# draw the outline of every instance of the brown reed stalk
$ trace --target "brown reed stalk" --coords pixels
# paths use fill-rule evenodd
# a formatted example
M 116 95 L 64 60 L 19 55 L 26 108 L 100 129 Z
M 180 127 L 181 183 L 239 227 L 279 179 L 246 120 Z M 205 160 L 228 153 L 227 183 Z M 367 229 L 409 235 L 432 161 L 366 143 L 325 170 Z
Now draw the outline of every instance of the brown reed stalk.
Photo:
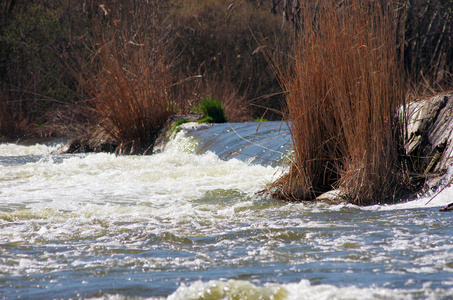
M 90 93 L 94 99 L 96 111 L 100 117 L 99 124 L 109 135 L 120 142 L 119 153 L 128 154 L 151 153 L 155 139 L 169 116 L 174 113 L 178 106 L 175 100 L 171 98 L 172 77 L 165 37 L 155 20 L 155 12 L 158 7 L 143 2 L 126 8 L 121 4 L 109 7 L 110 10 L 124 11 L 116 17 L 113 16 L 109 27 L 99 29 L 99 35 L 98 66 L 96 74 L 87 84 Z
M 281 78 L 286 92 L 287 115 L 294 144 L 294 160 L 287 175 L 276 182 L 276 196 L 285 199 L 309 200 L 330 189 L 339 188 L 345 200 L 361 205 L 366 205 L 381 202 L 392 202 L 404 185 L 398 157 L 399 142 L 401 137 L 399 120 L 396 116 L 396 111 L 405 101 L 405 82 L 400 67 L 401 58 L 397 52 L 398 21 L 399 9 L 393 1 L 361 0 L 338 1 L 321 0 L 316 2 L 306 1 L 301 4 L 302 23 L 295 46 L 292 69 Z

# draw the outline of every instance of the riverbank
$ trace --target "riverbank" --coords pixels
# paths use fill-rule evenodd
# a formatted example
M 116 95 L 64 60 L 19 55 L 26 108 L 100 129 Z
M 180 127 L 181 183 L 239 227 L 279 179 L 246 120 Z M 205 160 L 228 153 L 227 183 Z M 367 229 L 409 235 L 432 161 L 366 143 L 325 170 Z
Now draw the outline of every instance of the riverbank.
M 409 104 L 406 111 L 408 117 L 407 126 L 407 137 L 404 147 L 404 161 L 411 165 L 408 175 L 412 184 L 418 186 L 414 196 L 420 193 L 438 189 L 449 182 L 451 176 L 446 172 L 453 163 L 453 118 L 452 114 L 453 108 L 453 93 L 447 93 Z M 237 157 L 242 157 L 244 161 L 253 161 L 267 164 L 266 159 L 272 164 L 276 163 L 280 164 L 284 159 L 289 164 L 291 159 L 288 151 L 291 147 L 291 139 L 288 131 L 285 137 L 271 139 L 265 135 L 259 137 L 258 129 L 265 130 L 278 131 L 282 126 L 287 127 L 284 123 L 272 125 L 273 129 L 267 128 L 266 123 L 256 123 L 256 131 L 244 135 L 239 127 L 226 125 L 218 129 L 205 129 L 208 124 L 204 126 L 200 124 L 201 129 L 192 128 L 190 135 L 197 136 L 202 140 L 208 141 L 211 135 L 218 136 L 219 141 L 233 138 L 237 150 L 225 144 L 224 148 L 220 147 L 213 151 L 220 157 L 225 160 Z M 80 138 L 72 138 L 64 147 L 67 153 L 79 153 L 100 152 L 115 153 L 119 142 L 112 139 L 108 139 L 104 137 L 98 139 Z M 203 118 L 204 114 L 190 114 L 170 117 L 153 145 L 154 153 L 164 151 L 166 144 L 169 140 L 171 135 L 178 131 L 177 127 L 188 122 L 195 122 Z M 11 141 L 24 145 L 30 145 L 37 142 L 42 143 L 48 141 L 54 141 L 55 137 L 42 139 L 28 137 L 23 139 Z M 325 194 L 318 196 L 317 200 L 339 201 L 342 197 L 338 190 L 333 190 Z M 266 158 L 265 152 L 277 151 L 282 150 L 277 161 L 272 155 Z M 68 140 L 67 136 L 61 138 Z

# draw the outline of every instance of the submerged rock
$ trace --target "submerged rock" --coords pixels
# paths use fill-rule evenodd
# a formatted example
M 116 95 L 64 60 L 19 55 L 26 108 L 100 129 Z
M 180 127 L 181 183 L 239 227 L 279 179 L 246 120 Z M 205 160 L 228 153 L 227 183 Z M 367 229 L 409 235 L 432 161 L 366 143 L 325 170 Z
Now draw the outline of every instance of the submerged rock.
M 343 201 L 342 200 L 342 195 L 340 190 L 338 189 L 333 189 L 335 190 L 331 190 L 320 195 L 314 200 L 319 201 L 321 201 L 334 202 L 334 203 Z
M 442 212 L 449 211 L 453 211 L 453 203 L 451 203 L 446 206 L 441 208 L 439 211 L 444 211 Z
M 63 152 L 70 153 L 89 153 L 98 152 L 115 153 L 117 149 L 120 144 L 119 142 L 113 139 L 94 139 L 87 136 L 82 136 L 74 138 L 68 142 L 64 148 L 67 149 Z

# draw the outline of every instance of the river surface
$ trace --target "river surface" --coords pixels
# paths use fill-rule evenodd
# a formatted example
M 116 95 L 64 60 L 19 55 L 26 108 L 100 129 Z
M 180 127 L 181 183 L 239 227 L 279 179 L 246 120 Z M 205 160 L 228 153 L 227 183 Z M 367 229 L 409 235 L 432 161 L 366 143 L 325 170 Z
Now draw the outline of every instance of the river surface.
M 415 201 L 387 206 L 359 207 L 347 204 L 311 203 L 286 203 L 263 197 L 258 193 L 285 171 L 285 164 L 277 162 L 286 157 L 287 129 L 275 123 L 266 124 L 248 123 L 209 128 L 204 131 L 180 132 L 163 152 L 149 156 L 116 156 L 112 154 L 60 154 L 61 143 L 25 145 L 0 144 L 0 299 L 453 299 L 453 213 L 439 212 L 439 208 L 453 201 L 453 188 L 447 188 L 426 206 L 431 195 L 422 195 Z M 270 146 L 265 142 L 273 137 L 283 140 Z M 245 145 L 251 143 L 259 148 L 252 151 Z

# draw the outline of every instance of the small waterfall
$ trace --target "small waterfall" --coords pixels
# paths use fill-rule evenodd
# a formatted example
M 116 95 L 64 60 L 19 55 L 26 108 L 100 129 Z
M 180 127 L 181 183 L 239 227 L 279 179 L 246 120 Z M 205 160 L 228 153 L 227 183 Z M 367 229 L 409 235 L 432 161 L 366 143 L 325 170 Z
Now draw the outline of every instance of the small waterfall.
M 258 164 L 266 166 L 278 166 L 285 162 L 290 154 L 291 148 L 291 137 L 286 123 L 282 122 L 264 122 L 260 123 L 254 122 L 246 123 L 225 123 L 202 127 L 188 130 L 186 135 L 194 138 L 198 141 L 197 154 L 202 154 L 208 151 L 215 153 L 220 158 L 224 160 L 235 158 L 251 164 Z

